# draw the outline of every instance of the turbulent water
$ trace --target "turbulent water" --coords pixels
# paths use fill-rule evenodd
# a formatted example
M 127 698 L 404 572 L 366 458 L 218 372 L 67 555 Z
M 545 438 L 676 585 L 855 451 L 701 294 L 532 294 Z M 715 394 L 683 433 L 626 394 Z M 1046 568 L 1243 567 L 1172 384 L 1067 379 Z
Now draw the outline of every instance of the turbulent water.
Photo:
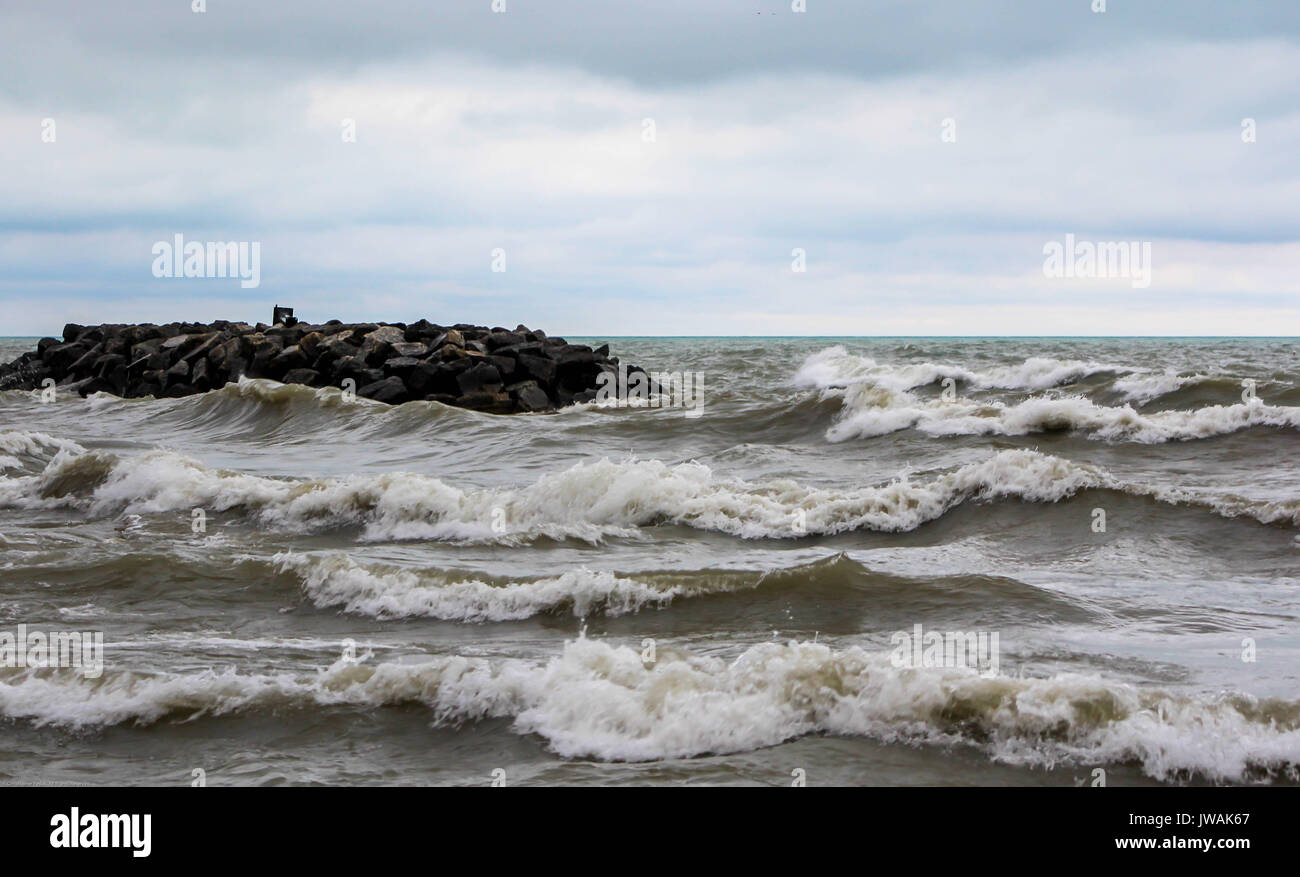
M 1291 339 L 611 339 L 615 354 L 655 371 L 702 374 L 703 414 L 670 407 L 586 405 L 549 415 L 494 416 L 423 402 L 391 407 L 326 391 L 251 380 L 200 396 L 162 401 L 0 392 L 0 630 L 102 631 L 103 674 L 65 667 L 0 666 L 0 782 L 185 784 L 201 768 L 210 784 L 488 784 L 503 771 L 506 783 L 791 784 L 802 770 L 808 784 L 1085 784 L 1102 767 L 1109 783 L 1295 783 L 1300 769 L 1300 464 L 1300 350 Z M 922 630 L 997 635 L 998 667 L 919 666 L 900 660 L 896 634 Z M 0 361 L 33 347 L 34 339 L 0 339 Z

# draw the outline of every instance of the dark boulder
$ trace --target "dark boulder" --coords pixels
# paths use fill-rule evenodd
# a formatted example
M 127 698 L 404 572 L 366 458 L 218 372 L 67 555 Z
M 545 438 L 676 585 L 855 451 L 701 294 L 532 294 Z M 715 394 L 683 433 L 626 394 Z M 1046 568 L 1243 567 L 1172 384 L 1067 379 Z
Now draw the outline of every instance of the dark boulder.
M 377 382 L 384 378 L 382 370 L 368 368 L 363 360 L 358 356 L 352 356 L 339 361 L 333 371 L 333 376 L 339 381 L 346 379 L 353 379 L 358 387 Z
M 131 346 L 130 351 L 130 357 L 133 360 L 158 352 L 161 348 L 163 341 L 161 338 L 153 338 L 141 341 Z
M 494 351 L 494 355 L 501 355 L 515 357 L 523 355 L 545 356 L 546 346 L 540 342 L 530 341 L 526 341 L 521 343 L 500 348 Z
M 305 368 L 308 364 L 308 356 L 295 344 L 282 350 L 273 357 L 268 367 L 269 375 L 281 377 L 291 370 Z
M 456 376 L 457 383 L 462 395 L 487 391 L 495 393 L 499 391 L 503 383 L 502 376 L 495 366 L 487 362 L 480 362 Z
M 442 345 L 433 356 L 441 361 L 446 362 L 467 358 L 469 354 L 464 348 L 451 345 Z
M 102 343 L 102 348 L 103 352 L 124 355 L 128 353 L 130 348 L 130 339 L 123 330 L 117 330 L 107 334 Z
M 379 366 L 391 355 L 393 343 L 404 343 L 404 332 L 396 327 L 386 326 L 374 330 L 365 335 L 356 356 L 360 357 L 370 366 Z
M 427 320 L 422 318 L 406 327 L 404 331 L 404 340 L 407 342 L 422 342 L 434 336 L 437 332 L 436 327 Z
M 551 401 L 547 394 L 536 382 L 531 380 L 512 385 L 506 389 L 520 411 L 533 412 L 548 410 L 551 406 Z
M 398 357 L 407 357 L 419 359 L 427 355 L 430 349 L 427 345 L 421 342 L 409 342 L 403 341 L 394 343 L 391 346 L 393 354 Z
M 350 333 L 340 332 L 328 337 L 317 345 L 315 349 L 318 353 L 317 362 L 331 363 L 354 356 L 359 352 L 359 347 L 351 342 Z
M 513 357 L 490 355 L 487 359 L 498 371 L 502 378 L 503 383 L 513 383 L 515 374 L 517 370 L 517 365 L 516 361 Z
M 86 353 L 90 349 L 90 345 L 83 345 L 76 343 L 66 343 L 48 347 L 45 351 L 42 359 L 50 368 L 61 372 L 65 370 Z
M 298 340 L 297 345 L 306 355 L 311 356 L 316 355 L 318 345 L 326 338 L 320 331 L 313 331 L 305 334 Z
M 523 354 L 516 358 L 520 376 L 526 376 L 544 386 L 549 386 L 555 382 L 557 371 L 557 366 L 554 360 L 547 358 Z
M 575 393 L 593 385 L 601 370 L 599 365 L 595 360 L 594 352 L 589 347 L 574 345 L 563 349 L 556 361 L 556 381 L 567 390 Z
M 207 359 L 200 358 L 195 360 L 191 367 L 190 382 L 197 392 L 204 392 L 217 388 Z
M 391 404 L 398 404 L 409 400 L 410 394 L 406 387 L 400 378 L 393 376 L 367 385 L 357 390 L 358 395 L 370 399 Z
M 190 340 L 179 349 L 178 354 L 180 358 L 192 364 L 196 360 L 207 357 L 211 351 L 221 344 L 224 338 L 223 334 L 219 332 L 190 335 Z
M 494 330 L 493 332 L 484 337 L 483 341 L 488 351 L 493 351 L 499 348 L 525 343 L 526 339 L 524 335 L 503 330 L 499 331 Z
M 396 375 L 400 377 L 404 377 L 416 367 L 422 364 L 421 361 L 412 357 L 393 357 L 386 360 L 382 363 L 382 370 L 389 375 Z
M 116 369 L 120 364 L 125 374 L 125 367 L 127 364 L 126 358 L 120 354 L 103 354 L 97 358 L 91 366 L 91 370 L 94 375 L 98 377 L 103 377 L 110 371 Z
M 274 344 L 270 339 L 263 339 L 256 347 L 250 360 L 247 373 L 250 377 L 275 379 L 277 376 L 272 365 L 273 360 L 281 353 L 281 349 Z
M 513 405 L 510 395 L 504 392 L 482 391 L 476 391 L 463 394 L 456 399 L 455 404 L 460 407 L 491 413 L 509 413 L 512 409 Z
M 307 368 L 295 368 L 285 373 L 282 382 L 285 384 L 300 384 L 310 386 L 317 386 L 320 379 L 320 375 L 317 371 Z
M 105 353 L 103 343 L 101 343 L 93 346 L 67 367 L 69 371 L 81 377 L 88 376 L 91 372 L 95 362 Z
M 421 362 L 411 369 L 405 377 L 405 381 L 412 393 L 421 396 L 434 392 L 432 388 L 439 371 L 439 366 L 429 362 Z

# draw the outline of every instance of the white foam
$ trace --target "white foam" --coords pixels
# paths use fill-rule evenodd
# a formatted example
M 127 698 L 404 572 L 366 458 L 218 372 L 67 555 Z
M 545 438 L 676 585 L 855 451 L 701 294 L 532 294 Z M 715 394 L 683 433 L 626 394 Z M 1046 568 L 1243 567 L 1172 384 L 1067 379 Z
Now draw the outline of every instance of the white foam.
M 512 717 L 516 732 L 537 734 L 564 757 L 640 761 L 748 751 L 817 733 L 926 744 L 966 744 L 1001 762 L 1046 766 L 1137 761 L 1149 776 L 1179 780 L 1193 774 L 1218 781 L 1241 781 L 1258 769 L 1295 776 L 1300 759 L 1296 703 L 1259 702 L 1242 695 L 1194 695 L 1137 687 L 1092 675 L 1062 674 L 1051 678 L 983 677 L 974 670 L 894 667 L 887 650 L 839 649 L 809 642 L 755 645 L 732 661 L 660 647 L 652 664 L 636 649 L 583 638 L 566 643 L 562 652 L 545 662 L 441 656 L 419 663 L 337 663 L 313 675 L 242 675 L 229 670 L 180 675 L 114 672 L 90 681 L 70 672 L 28 671 L 0 674 L 0 714 L 41 724 L 96 726 L 221 714 L 258 707 L 425 704 L 435 723 L 452 724 L 492 717 Z
M 363 566 L 342 552 L 316 556 L 285 552 L 272 558 L 282 570 L 292 570 L 301 577 L 304 591 L 317 607 L 342 607 L 345 611 L 382 619 L 418 616 L 465 622 L 494 622 L 518 620 L 568 607 L 577 618 L 602 610 L 609 617 L 630 613 L 649 605 L 663 606 L 687 590 L 681 587 L 657 587 L 606 572 L 581 569 L 548 578 L 497 585 L 444 573 L 421 573 L 389 567 Z
M 91 394 L 85 398 L 86 407 L 92 412 L 99 412 L 103 410 L 120 406 L 124 404 L 129 404 L 128 400 L 110 393 L 102 391 L 98 391 Z
M 809 356 L 793 378 L 796 386 L 823 390 L 823 395 L 842 399 L 843 415 L 825 432 L 831 442 L 874 437 L 911 428 L 933 436 L 984 435 L 1024 435 L 1053 430 L 1074 430 L 1100 440 L 1156 443 L 1207 438 L 1254 427 L 1300 428 L 1300 407 L 1266 405 L 1257 398 L 1237 404 L 1140 414 L 1129 404 L 1112 407 L 1097 404 L 1082 396 L 1033 396 L 1013 404 L 997 400 L 977 401 L 957 396 L 924 399 L 908 391 L 948 376 L 979 388 L 1045 390 L 1101 372 L 1127 372 L 1113 384 L 1129 402 L 1140 404 L 1187 385 L 1213 380 L 1205 375 L 1181 376 L 1171 371 L 1156 373 L 1104 363 L 1031 358 L 1018 365 L 999 367 L 983 372 L 936 364 L 883 365 L 835 346 Z
M 1198 374 L 1184 376 L 1170 369 L 1160 373 L 1130 375 L 1116 380 L 1112 388 L 1120 392 L 1125 401 L 1139 404 L 1143 404 L 1161 396 L 1174 392 L 1188 385 L 1194 385 L 1211 379 L 1208 375 Z
M 869 357 L 848 353 L 843 346 L 835 345 L 807 357 L 793 379 L 797 387 L 820 389 L 858 384 L 867 384 L 897 393 L 932 384 L 947 377 L 980 388 L 1041 390 L 1077 381 L 1094 374 L 1132 371 L 1129 367 L 1099 362 L 1032 357 L 1017 365 L 994 367 L 986 371 L 974 371 L 961 366 L 931 363 L 882 364 Z
M 66 450 L 73 453 L 83 453 L 85 448 L 73 441 L 52 436 L 42 432 L 19 430 L 0 430 L 0 469 L 16 469 L 23 466 L 23 457 L 30 459 L 47 458 L 59 450 Z
M 340 388 L 332 387 L 312 388 L 298 384 L 285 384 L 272 380 L 241 376 L 238 381 L 227 383 L 215 392 L 217 396 L 232 399 L 244 399 L 273 404 L 281 404 L 295 402 L 311 402 L 323 408 L 353 408 L 372 409 L 380 414 L 392 409 L 388 405 L 350 393 L 344 393 Z
M 423 539 L 522 543 L 542 537 L 599 541 L 612 536 L 636 536 L 642 527 L 668 523 L 749 538 L 776 538 L 834 534 L 858 530 L 904 532 L 936 519 L 962 502 L 1012 498 L 1033 502 L 1056 502 L 1085 489 L 1104 488 L 1209 508 L 1229 516 L 1250 515 L 1262 521 L 1295 520 L 1300 504 L 1289 500 L 1266 503 L 1121 482 L 1099 469 L 1028 450 L 1006 450 L 919 483 L 907 475 L 885 484 L 851 488 L 811 487 L 786 479 L 755 483 L 717 476 L 706 466 L 694 462 L 672 465 L 653 460 L 597 461 L 577 464 L 521 487 L 464 491 L 425 474 L 395 473 L 315 480 L 291 481 L 213 470 L 170 451 L 152 451 L 122 459 L 98 450 L 77 454 L 61 449 L 39 475 L 0 477 L 0 507 L 81 508 L 94 515 L 142 514 L 206 509 L 209 513 L 238 509 L 253 516 L 261 526 L 284 532 L 308 532 L 330 527 L 359 526 L 368 540 Z
M 1055 430 L 1073 430 L 1087 433 L 1090 438 L 1151 444 L 1207 438 L 1254 427 L 1300 428 L 1300 408 L 1268 405 L 1257 399 L 1232 405 L 1215 405 L 1188 411 L 1173 410 L 1144 414 L 1127 405 L 1114 407 L 1097 404 L 1081 396 L 1035 397 L 1010 405 L 997 401 L 977 402 L 962 398 L 921 400 L 909 394 L 892 393 L 885 396 L 870 389 L 852 387 L 845 391 L 844 415 L 827 430 L 827 439 L 837 442 L 880 435 L 909 428 L 934 436 L 980 435 L 1024 435 Z
M 360 525 L 371 539 L 499 540 L 573 537 L 597 541 L 611 535 L 634 535 L 639 527 L 667 522 L 754 538 L 796 536 L 796 512 L 806 532 L 831 534 L 864 528 L 890 531 L 911 530 L 967 498 L 1016 495 L 1032 501 L 1051 501 L 1102 482 L 1091 469 L 1030 451 L 1006 451 L 918 485 L 905 478 L 884 485 L 845 490 L 807 487 L 788 479 L 756 484 L 715 477 L 709 468 L 697 463 L 671 465 L 658 461 L 595 461 L 543 476 L 534 484 L 512 489 L 460 490 L 429 476 L 401 473 L 295 482 L 211 470 L 190 459 L 162 450 L 119 459 L 97 451 L 75 456 L 60 451 L 40 475 L 0 479 L 0 503 L 32 507 L 83 507 L 93 514 L 148 513 L 205 508 L 210 512 L 242 507 L 271 528 L 302 532 L 325 526 Z M 82 485 L 88 480 L 96 484 L 86 496 L 84 488 L 60 492 L 60 485 Z

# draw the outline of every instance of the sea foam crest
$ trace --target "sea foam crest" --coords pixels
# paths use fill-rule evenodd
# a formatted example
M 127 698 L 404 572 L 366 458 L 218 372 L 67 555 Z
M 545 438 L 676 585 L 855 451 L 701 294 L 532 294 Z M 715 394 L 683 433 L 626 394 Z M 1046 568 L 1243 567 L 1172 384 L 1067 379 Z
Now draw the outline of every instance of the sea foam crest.
M 601 609 L 609 617 L 630 613 L 649 605 L 663 606 L 688 590 L 679 586 L 662 588 L 607 572 L 581 569 L 528 581 L 499 584 L 442 571 L 420 572 L 379 565 L 362 565 L 344 553 L 330 553 L 319 557 L 283 551 L 272 559 L 282 571 L 292 571 L 300 576 L 305 594 L 319 607 L 339 607 L 348 612 L 383 619 L 417 616 L 464 622 L 499 622 L 523 619 L 568 608 L 574 616 L 585 617 Z
M 76 454 L 85 452 L 85 448 L 73 441 L 52 436 L 42 432 L 19 430 L 0 430 L 0 470 L 13 469 L 20 469 L 30 462 L 50 459 L 57 451 L 64 450 Z
M 671 465 L 657 460 L 589 461 L 542 477 L 530 485 L 475 490 L 456 488 L 433 476 L 398 472 L 324 479 L 286 480 L 215 470 L 171 451 L 152 451 L 122 458 L 103 451 L 72 452 L 64 448 L 36 475 L 0 477 L 0 507 L 77 508 L 95 516 L 160 513 L 205 508 L 209 513 L 236 510 L 252 517 L 260 526 L 283 532 L 303 532 L 348 526 L 361 528 L 363 540 L 423 539 L 519 543 L 542 537 L 597 542 L 612 536 L 635 537 L 642 527 L 671 523 L 748 538 L 789 538 L 864 530 L 906 532 L 936 519 L 963 502 L 1014 498 L 1029 502 L 1057 502 L 1086 489 L 1108 489 L 1211 509 L 1227 516 L 1248 515 L 1265 522 L 1296 520 L 1300 503 L 1289 501 L 1263 503 L 1235 497 L 1206 496 L 1190 491 L 1122 482 L 1100 469 L 1029 450 L 1005 450 L 922 481 L 906 475 L 884 484 L 851 488 L 807 486 L 788 479 L 754 482 L 717 476 L 706 466 L 694 462 Z
M 1031 451 L 1009 450 L 919 483 L 905 477 L 886 484 L 849 489 L 809 487 L 789 479 L 755 483 L 715 476 L 708 467 L 694 462 L 672 465 L 657 461 L 597 461 L 577 464 L 521 487 L 463 491 L 427 474 L 398 473 L 293 481 L 208 469 L 198 462 L 167 450 L 120 458 L 99 450 L 77 454 L 62 450 L 36 475 L 0 478 L 0 506 L 82 508 L 92 515 L 143 514 L 204 508 L 211 513 L 239 508 L 268 528 L 294 532 L 341 526 L 361 526 L 367 539 L 523 540 L 541 537 L 599 540 L 615 535 L 635 536 L 640 527 L 669 523 L 752 538 L 831 534 L 861 529 L 900 531 L 914 529 L 965 500 L 1016 497 L 1029 501 L 1054 501 L 1109 482 L 1101 471 Z
M 1105 407 L 1082 396 L 1034 396 L 1010 405 L 998 400 L 978 400 L 957 396 L 922 399 L 907 389 L 933 382 L 910 374 L 911 365 L 880 372 L 872 360 L 847 354 L 839 346 L 810 356 L 795 378 L 797 384 L 840 396 L 843 405 L 840 417 L 827 429 L 826 438 L 833 442 L 875 437 L 910 428 L 934 436 L 985 435 L 1024 435 L 1052 431 L 1079 431 L 1100 440 L 1157 443 L 1208 438 L 1254 427 L 1300 428 L 1300 407 L 1268 405 L 1256 398 L 1236 404 L 1208 406 L 1196 409 L 1141 413 L 1129 405 Z M 1062 382 L 1061 377 L 1114 369 L 1093 364 L 1030 360 L 1013 370 L 1021 378 L 1020 387 L 1050 387 Z M 1202 376 L 1162 375 L 1148 378 L 1150 385 L 1132 381 L 1124 386 L 1137 399 L 1206 379 Z M 968 373 L 964 375 L 946 374 L 983 386 L 998 386 L 989 374 Z
M 1019 390 L 1041 390 L 1074 382 L 1098 373 L 1125 373 L 1133 370 L 1129 367 L 1099 362 L 1032 357 L 1017 365 L 997 366 L 984 371 L 972 370 L 961 366 L 931 363 L 882 364 L 867 356 L 851 354 L 841 345 L 836 345 L 808 356 L 794 376 L 793 383 L 798 387 L 818 389 L 864 383 L 897 393 L 932 384 L 945 378 L 965 382 L 977 388 Z
M 934 436 L 981 435 L 1019 435 L 1071 430 L 1086 432 L 1091 438 L 1152 444 L 1208 438 L 1254 427 L 1300 428 L 1300 408 L 1268 405 L 1257 399 L 1232 405 L 1214 405 L 1188 411 L 1172 410 L 1144 414 L 1127 405 L 1116 407 L 1104 406 L 1080 396 L 1030 398 L 1010 406 L 1000 402 L 977 402 L 962 398 L 922 400 L 908 394 L 895 394 L 883 399 L 877 391 L 852 386 L 846 391 L 844 415 L 827 430 L 827 439 L 838 442 L 856 438 L 872 437 L 904 429 L 913 429 Z
M 539 735 L 560 756 L 618 761 L 643 761 L 748 751 L 819 733 L 913 743 L 971 746 L 996 761 L 1034 766 L 1137 762 L 1149 776 L 1167 780 L 1197 776 L 1216 781 L 1239 781 L 1264 775 L 1296 777 L 1300 759 L 1300 704 L 1238 695 L 1195 695 L 1138 687 L 1085 674 L 1062 674 L 1047 678 L 983 676 L 971 668 L 896 668 L 886 649 L 842 648 L 808 642 L 766 643 L 750 647 L 732 661 L 661 646 L 652 662 L 637 649 L 580 637 L 546 662 L 442 656 L 418 663 L 339 662 L 310 676 L 240 674 L 231 670 L 184 674 L 111 673 L 92 681 L 69 672 L 0 670 L 0 714 L 41 725 L 100 726 L 196 717 L 263 708 L 424 704 L 438 725 L 495 717 L 512 718 L 515 732 Z

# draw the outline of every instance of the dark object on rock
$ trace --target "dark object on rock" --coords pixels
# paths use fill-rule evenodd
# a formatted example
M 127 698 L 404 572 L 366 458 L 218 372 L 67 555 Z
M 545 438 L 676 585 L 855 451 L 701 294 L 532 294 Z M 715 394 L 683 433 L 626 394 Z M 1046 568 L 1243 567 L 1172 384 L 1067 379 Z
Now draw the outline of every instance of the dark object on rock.
M 489 413 L 543 412 L 596 397 L 600 376 L 619 367 L 606 345 L 593 349 L 519 325 L 513 330 L 464 324 L 441 326 L 422 319 L 409 324 L 349 323 L 333 320 L 317 325 L 298 323 L 291 308 L 275 306 L 272 325 L 231 322 L 85 326 L 68 323 L 61 339 L 42 337 L 33 350 L 0 367 L 0 390 L 35 390 L 50 378 L 60 393 L 112 393 L 126 398 L 183 396 L 214 390 L 244 377 L 272 379 L 286 384 L 354 390 L 361 397 L 394 404 L 422 399 Z
M 282 325 L 286 327 L 291 327 L 296 325 L 298 321 L 294 316 L 294 312 L 293 308 L 279 306 L 275 305 L 273 309 L 273 314 L 272 325 Z

